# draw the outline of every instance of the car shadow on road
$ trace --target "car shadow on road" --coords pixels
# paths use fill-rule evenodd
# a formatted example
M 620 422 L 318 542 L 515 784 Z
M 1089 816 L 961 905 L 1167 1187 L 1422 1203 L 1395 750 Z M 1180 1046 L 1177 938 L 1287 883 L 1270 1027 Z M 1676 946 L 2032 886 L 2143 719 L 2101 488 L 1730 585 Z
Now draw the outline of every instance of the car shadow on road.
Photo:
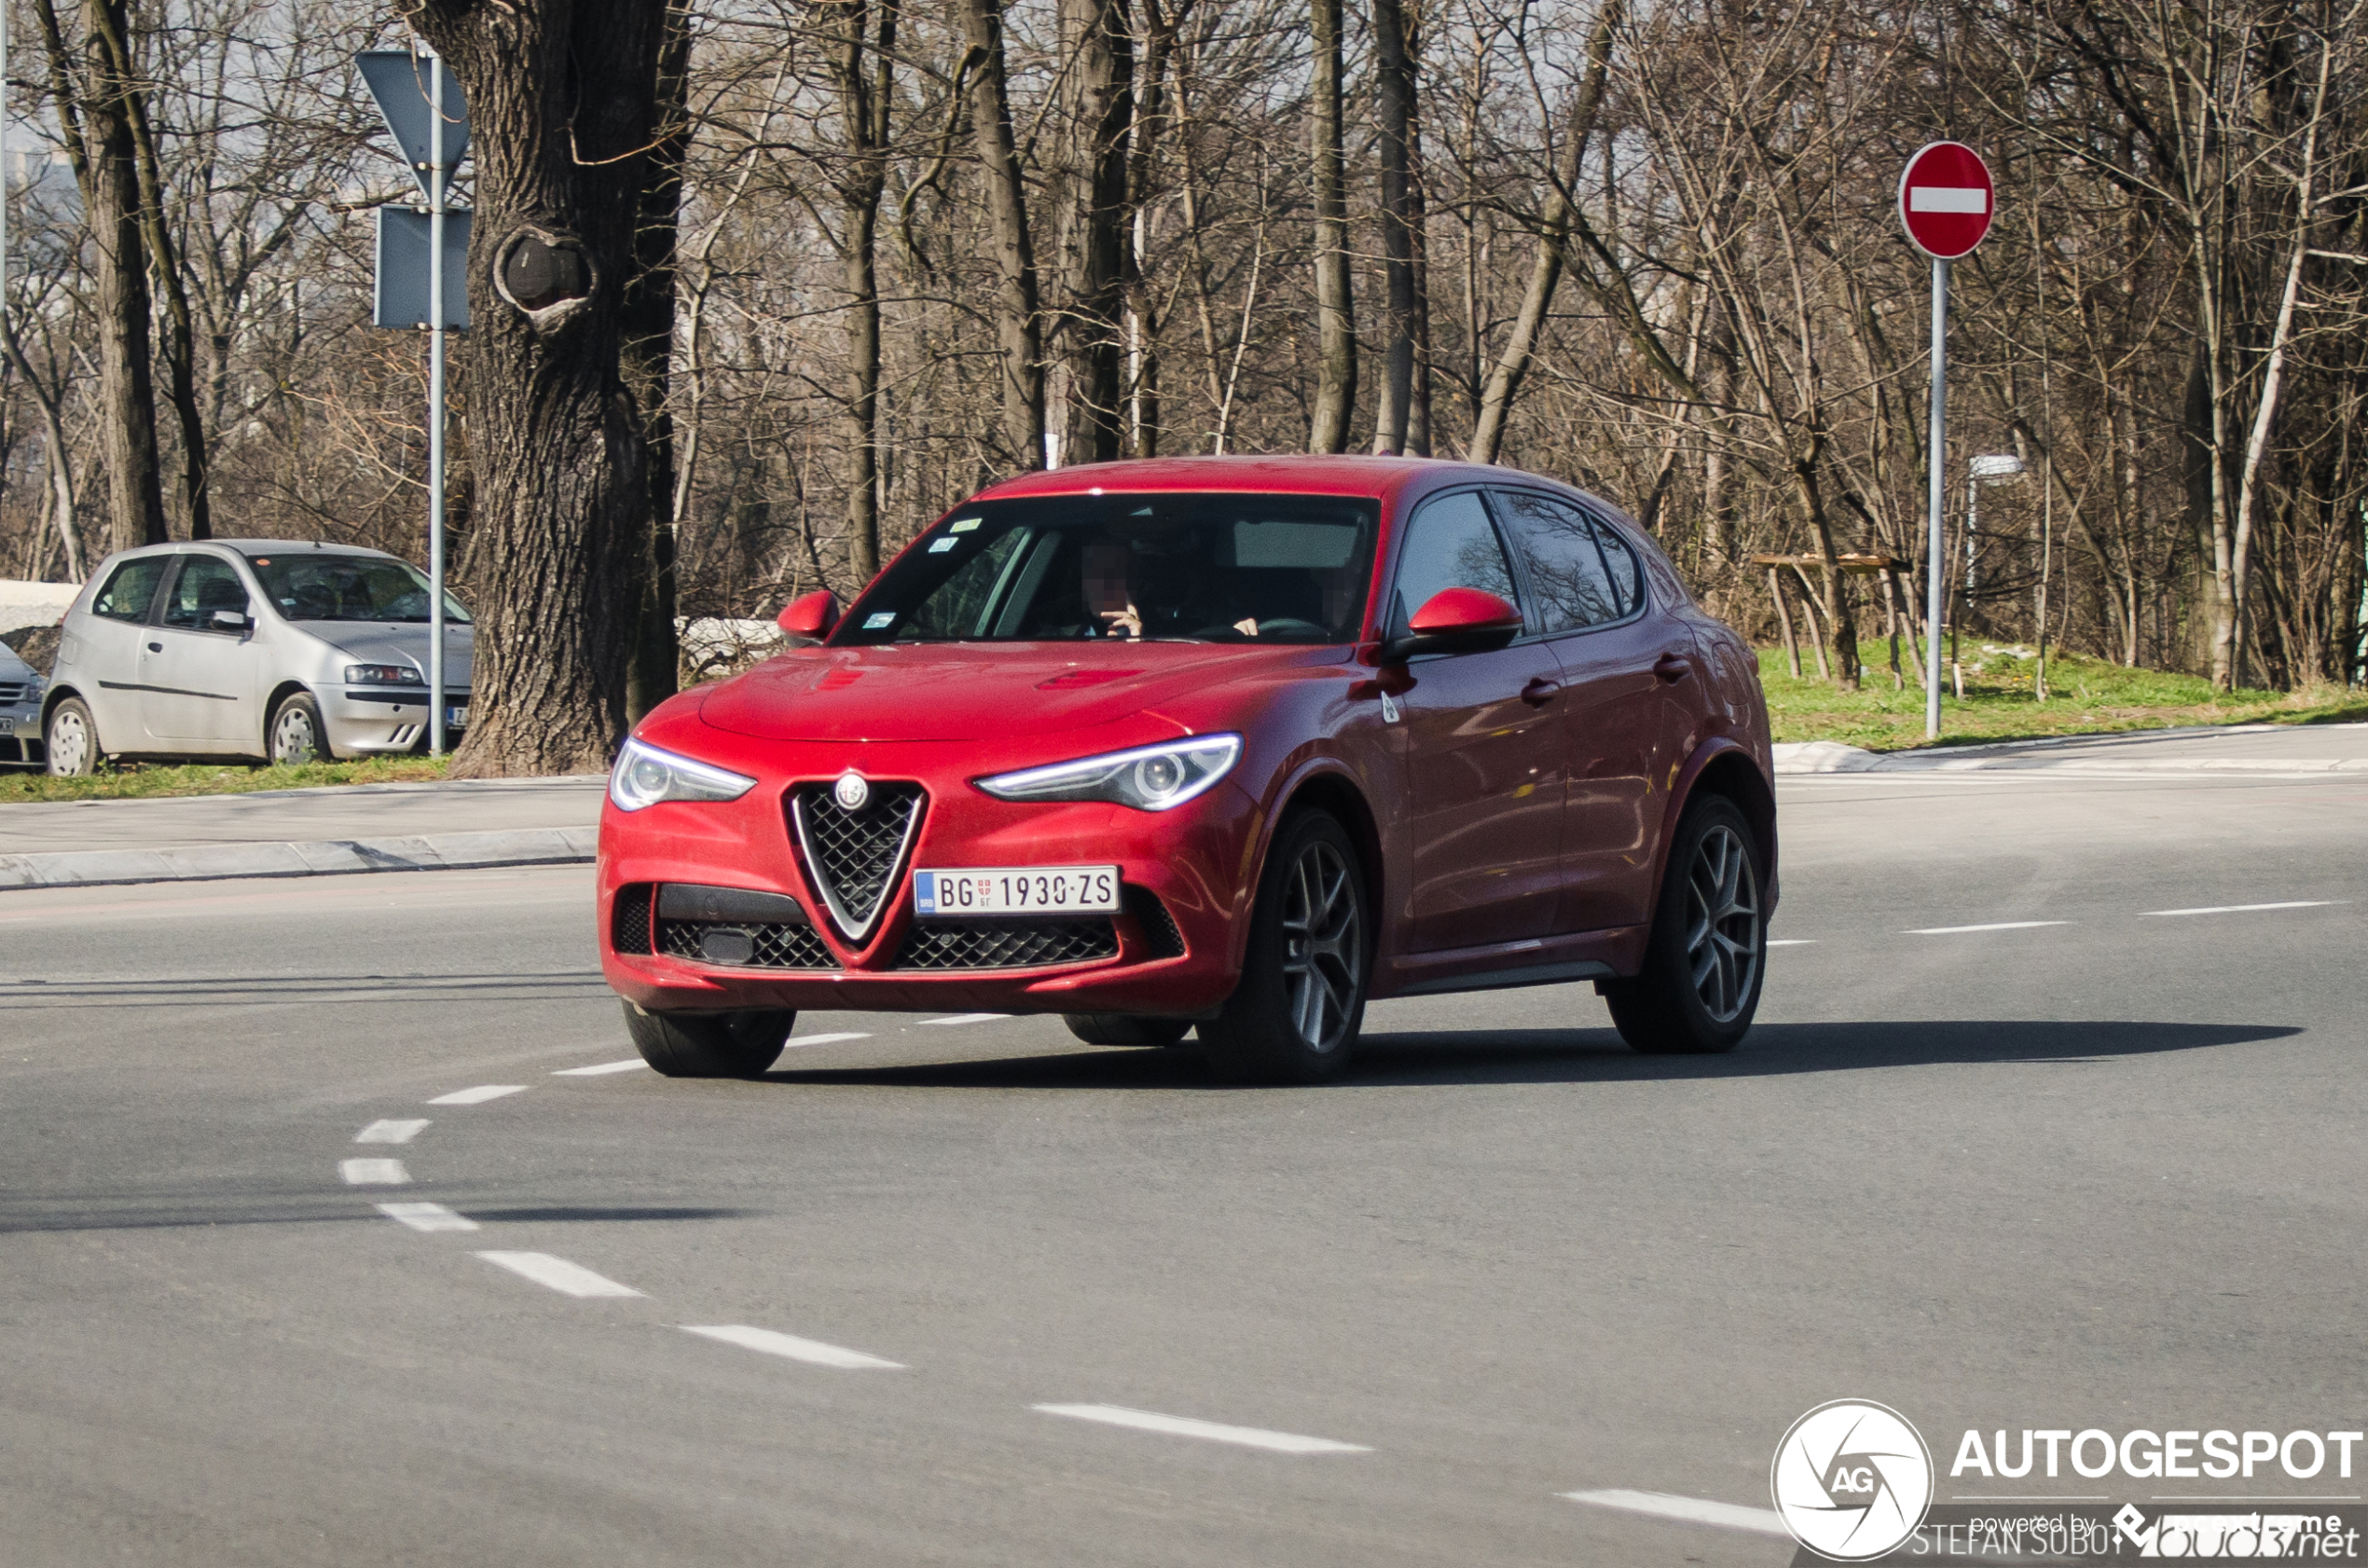
M 2076 1065 L 2290 1038 L 2305 1032 L 2296 1025 L 2133 1021 L 1950 1020 L 1760 1025 L 1733 1053 L 1705 1056 L 1648 1056 L 1631 1051 L 1612 1029 L 1369 1032 L 1350 1070 L 1331 1087 L 1605 1081 L 1741 1078 L 1940 1065 Z M 1093 1049 L 941 1064 L 774 1071 L 765 1080 L 783 1085 L 869 1085 L 981 1089 L 1205 1089 L 1222 1087 L 1190 1046 L 1172 1050 Z

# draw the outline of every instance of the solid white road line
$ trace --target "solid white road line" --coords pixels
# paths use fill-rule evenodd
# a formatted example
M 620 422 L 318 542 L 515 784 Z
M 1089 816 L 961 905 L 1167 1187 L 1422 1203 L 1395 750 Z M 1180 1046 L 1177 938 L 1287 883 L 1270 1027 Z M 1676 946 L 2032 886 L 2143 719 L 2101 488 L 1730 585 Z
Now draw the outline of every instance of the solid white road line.
M 623 1060 L 555 1071 L 552 1076 L 600 1076 L 647 1068 L 647 1062 L 638 1057 L 632 1059 Z
M 356 1144 L 407 1144 L 431 1123 L 427 1119 L 399 1120 L 382 1120 L 368 1124 L 355 1138 Z
M 723 1326 L 683 1326 L 685 1331 L 719 1341 L 813 1365 L 844 1369 L 904 1369 L 901 1364 L 849 1349 L 754 1327 L 731 1325 Z
M 478 1223 L 434 1203 L 386 1203 L 376 1205 L 379 1212 L 413 1230 L 427 1232 L 473 1231 L 480 1229 Z
M 1039 1404 L 1030 1408 L 1040 1412 L 1150 1432 L 1193 1437 L 1294 1454 L 1372 1451 L 1368 1447 L 1322 1438 L 1143 1411 L 1121 1407 L 1095 1404 Z
M 525 1091 L 526 1085 L 481 1085 L 435 1097 L 425 1103 L 432 1105 L 473 1106 Z
M 376 1159 L 357 1158 L 341 1161 L 339 1168 L 342 1178 L 348 1185 L 407 1185 L 410 1178 L 402 1162 L 394 1159 Z
M 1765 945 L 1769 948 L 1815 944 L 1815 939 L 1780 939 L 1768 941 Z
M 640 1298 L 644 1293 L 617 1283 L 570 1261 L 541 1252 L 479 1251 L 476 1256 L 546 1287 L 577 1298 Z
M 1561 1493 L 1568 1501 L 1685 1521 L 1748 1531 L 1789 1538 L 1791 1534 L 1780 1515 L 1771 1510 L 1660 1493 L 1624 1490 L 1605 1490 Z
M 2287 901 L 2222 906 L 2209 906 L 2141 912 L 2144 916 L 2164 917 L 2200 915 L 2328 906 L 2351 901 Z
M 927 1025 L 956 1025 L 1003 1019 L 1012 1015 L 991 1012 L 975 1012 L 920 1021 Z
M 868 1033 L 859 1032 L 822 1033 L 805 1037 L 793 1037 L 786 1042 L 789 1048 L 857 1040 L 871 1038 Z
M 1934 935 L 2044 928 L 2067 925 L 2072 922 L 2057 920 L 2041 920 L 1994 923 L 1914 929 L 1908 930 L 1905 934 Z

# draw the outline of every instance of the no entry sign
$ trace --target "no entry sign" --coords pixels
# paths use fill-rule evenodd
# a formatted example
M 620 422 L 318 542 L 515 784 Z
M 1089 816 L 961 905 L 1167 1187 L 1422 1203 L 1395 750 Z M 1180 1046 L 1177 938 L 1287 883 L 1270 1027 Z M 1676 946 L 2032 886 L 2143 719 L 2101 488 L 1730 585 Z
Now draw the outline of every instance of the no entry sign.
M 1898 199 L 1901 221 L 1910 239 L 1928 254 L 1939 260 L 1953 260 L 1970 254 L 1989 232 L 1994 212 L 1994 186 L 1984 160 L 1971 148 L 1954 142 L 1937 142 L 1924 146 L 1910 158 L 1901 179 Z

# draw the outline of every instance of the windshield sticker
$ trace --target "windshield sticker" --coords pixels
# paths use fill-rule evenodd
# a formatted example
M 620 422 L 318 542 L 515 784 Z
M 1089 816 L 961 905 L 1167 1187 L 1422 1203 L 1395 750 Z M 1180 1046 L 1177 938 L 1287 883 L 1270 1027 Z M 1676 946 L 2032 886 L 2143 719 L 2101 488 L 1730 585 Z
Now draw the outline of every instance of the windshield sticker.
M 955 521 L 951 526 L 951 532 L 957 534 L 973 530 L 982 525 L 984 519 L 980 517 L 969 517 Z
M 880 612 L 867 616 L 864 623 L 864 630 L 874 630 L 886 627 L 896 619 L 896 612 Z
M 948 536 L 938 540 L 931 543 L 928 553 L 932 554 L 945 553 L 953 549 L 960 542 L 956 537 Z

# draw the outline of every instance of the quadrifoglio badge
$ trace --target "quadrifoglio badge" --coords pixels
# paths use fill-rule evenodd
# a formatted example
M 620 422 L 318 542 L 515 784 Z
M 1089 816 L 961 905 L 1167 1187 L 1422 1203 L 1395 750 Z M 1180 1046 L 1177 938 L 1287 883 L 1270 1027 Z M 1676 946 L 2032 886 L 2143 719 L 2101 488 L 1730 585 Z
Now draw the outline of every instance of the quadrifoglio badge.
M 1795 1562 L 2077 1561 L 2094 1559 L 2252 1559 L 2359 1561 L 2368 1515 L 2356 1472 L 2366 1440 L 2361 1431 L 2309 1429 L 2279 1432 L 2211 1427 L 2113 1430 L 2076 1427 L 1965 1430 L 1945 1475 L 1909 1419 L 1885 1405 L 1852 1398 L 1818 1406 L 1797 1420 L 1779 1442 L 1769 1475 L 1776 1511 L 1801 1548 Z

